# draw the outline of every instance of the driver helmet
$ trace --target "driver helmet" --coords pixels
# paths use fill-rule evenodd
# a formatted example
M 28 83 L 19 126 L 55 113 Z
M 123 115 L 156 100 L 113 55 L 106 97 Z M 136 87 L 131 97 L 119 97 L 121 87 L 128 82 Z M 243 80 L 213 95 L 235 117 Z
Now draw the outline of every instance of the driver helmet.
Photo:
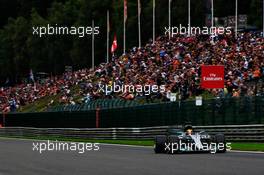
M 187 135 L 191 135 L 193 131 L 193 129 L 192 125 L 186 125 L 184 129 L 184 131 Z

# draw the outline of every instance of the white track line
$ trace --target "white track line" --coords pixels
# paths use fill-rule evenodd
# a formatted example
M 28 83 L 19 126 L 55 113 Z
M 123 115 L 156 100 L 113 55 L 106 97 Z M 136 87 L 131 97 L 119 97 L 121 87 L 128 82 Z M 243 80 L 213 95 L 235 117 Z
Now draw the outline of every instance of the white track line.
M 249 153 L 260 154 L 264 154 L 264 152 L 258 151 L 245 151 L 235 150 L 231 150 L 227 152 L 241 153 Z
M 113 146 L 125 147 L 140 148 L 153 148 L 153 146 L 145 146 L 131 145 L 114 144 L 101 143 L 99 144 L 104 145 L 108 146 L 106 145 Z M 230 150 L 226 152 L 242 153 L 253 153 L 260 154 L 264 154 L 264 152 L 258 151 L 244 151 L 234 150 Z
M 100 143 L 101 145 L 112 146 L 126 147 L 139 148 L 154 148 L 154 144 L 153 146 L 147 146 L 133 145 L 118 144 L 112 144 L 104 143 Z

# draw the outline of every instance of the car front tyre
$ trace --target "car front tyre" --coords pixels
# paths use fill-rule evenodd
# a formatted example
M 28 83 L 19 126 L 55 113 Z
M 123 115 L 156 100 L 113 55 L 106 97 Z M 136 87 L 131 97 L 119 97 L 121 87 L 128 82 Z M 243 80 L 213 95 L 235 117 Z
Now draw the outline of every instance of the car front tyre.
M 156 136 L 155 138 L 155 142 L 154 149 L 155 153 L 158 153 L 156 154 L 160 153 L 164 153 L 165 151 L 165 144 L 167 139 L 166 136 Z

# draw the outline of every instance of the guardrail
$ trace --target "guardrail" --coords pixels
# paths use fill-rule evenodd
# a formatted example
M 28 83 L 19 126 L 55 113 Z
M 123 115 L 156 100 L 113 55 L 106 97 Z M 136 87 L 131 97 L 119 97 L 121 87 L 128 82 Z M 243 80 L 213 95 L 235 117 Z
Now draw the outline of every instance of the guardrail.
M 128 139 L 143 139 L 147 140 L 149 139 L 153 139 L 155 135 L 159 135 L 166 134 L 166 130 L 172 126 L 162 126 L 160 127 L 155 127 L 133 128 L 91 128 L 87 129 L 69 128 L 36 128 L 14 127 L 10 127 L 0 128 L 0 136 L 4 137 L 8 136 L 17 137 L 53 137 L 60 138 L 58 137 L 69 138 L 74 138 L 97 139 L 119 139 L 123 140 Z M 194 130 L 197 131 L 205 130 L 210 134 L 214 134 L 221 133 L 225 134 L 228 141 L 264 142 L 264 125 L 218 125 L 214 126 L 194 126 Z M 178 128 L 181 126 L 173 126 L 174 128 Z

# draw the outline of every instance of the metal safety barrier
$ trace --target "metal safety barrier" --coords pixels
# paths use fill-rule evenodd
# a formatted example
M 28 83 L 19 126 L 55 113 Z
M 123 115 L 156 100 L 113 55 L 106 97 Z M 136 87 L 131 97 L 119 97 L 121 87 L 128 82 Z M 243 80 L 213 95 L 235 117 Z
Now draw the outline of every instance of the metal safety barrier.
M 144 140 L 148 140 L 152 139 L 157 135 L 166 134 L 167 129 L 172 126 L 163 126 L 159 127 L 153 127 L 131 128 L 91 128 L 87 129 L 81 128 L 39 128 L 17 127 L 8 127 L 0 128 L 0 137 L 32 137 L 36 138 L 40 137 L 69 138 L 97 139 L 113 139 L 124 140 L 131 139 Z M 258 142 L 264 142 L 264 125 L 217 125 L 215 126 L 194 126 L 194 131 L 206 131 L 210 134 L 214 134 L 221 133 L 225 134 L 227 141 L 235 141 Z M 173 126 L 175 128 L 180 128 L 180 126 Z

